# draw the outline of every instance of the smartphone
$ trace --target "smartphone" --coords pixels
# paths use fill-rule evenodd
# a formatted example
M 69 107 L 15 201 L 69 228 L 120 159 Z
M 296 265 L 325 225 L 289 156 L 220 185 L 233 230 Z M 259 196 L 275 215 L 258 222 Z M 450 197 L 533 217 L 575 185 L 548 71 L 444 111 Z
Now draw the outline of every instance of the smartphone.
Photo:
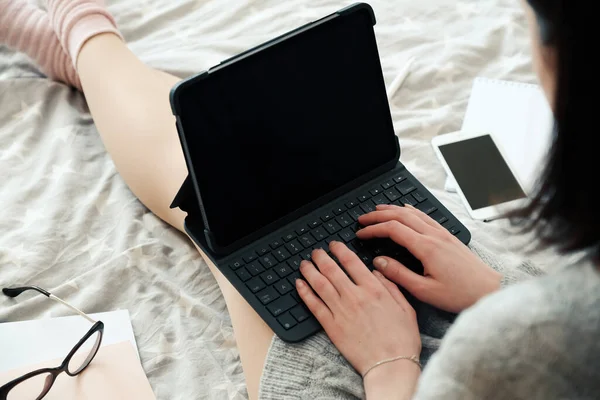
M 498 217 L 515 208 L 522 206 L 527 198 L 527 194 L 515 171 L 510 165 L 501 148 L 490 133 L 476 133 L 454 132 L 435 137 L 432 141 L 433 147 L 446 172 L 457 184 L 457 191 L 461 198 L 471 217 L 478 220 L 491 220 Z

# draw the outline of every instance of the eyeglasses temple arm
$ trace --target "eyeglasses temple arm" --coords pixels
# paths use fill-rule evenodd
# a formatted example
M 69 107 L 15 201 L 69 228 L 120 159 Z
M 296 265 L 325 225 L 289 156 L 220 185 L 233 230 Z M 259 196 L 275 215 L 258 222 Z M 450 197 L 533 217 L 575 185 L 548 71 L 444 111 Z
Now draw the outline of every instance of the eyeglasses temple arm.
M 92 324 L 96 322 L 95 320 L 94 320 L 86 314 L 77 308 L 71 305 L 65 301 L 58 297 L 52 294 L 51 293 L 48 297 L 53 300 L 64 305 L 65 306 L 69 308 L 92 323 Z

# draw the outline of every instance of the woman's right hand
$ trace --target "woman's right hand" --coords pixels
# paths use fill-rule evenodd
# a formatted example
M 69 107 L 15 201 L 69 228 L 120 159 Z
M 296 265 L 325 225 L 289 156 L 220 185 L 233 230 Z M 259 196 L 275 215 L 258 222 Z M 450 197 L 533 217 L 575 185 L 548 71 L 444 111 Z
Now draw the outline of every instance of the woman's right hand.
M 375 267 L 388 279 L 403 287 L 418 299 L 446 311 L 457 313 L 471 306 L 484 296 L 499 289 L 502 275 L 483 262 L 461 242 L 438 223 L 422 212 L 411 206 L 402 207 L 390 205 L 379 205 L 375 211 L 360 217 L 358 222 L 365 227 L 355 234 L 362 240 L 377 238 L 388 238 L 407 249 L 424 265 L 424 275 L 420 275 L 412 271 L 396 260 L 389 257 L 377 257 L 374 261 Z

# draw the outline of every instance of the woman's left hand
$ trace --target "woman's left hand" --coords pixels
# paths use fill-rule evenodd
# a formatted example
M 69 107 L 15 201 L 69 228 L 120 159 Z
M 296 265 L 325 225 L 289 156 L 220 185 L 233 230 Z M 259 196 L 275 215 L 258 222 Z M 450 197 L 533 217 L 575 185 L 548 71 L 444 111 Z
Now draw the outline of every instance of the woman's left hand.
M 357 255 L 340 242 L 331 242 L 330 250 L 347 272 L 352 281 L 331 257 L 323 250 L 315 250 L 312 255 L 313 262 L 304 261 L 299 269 L 310 285 L 299 279 L 296 284 L 300 296 L 310 310 L 321 324 L 331 340 L 342 354 L 361 375 L 379 361 L 400 356 L 420 356 L 421 344 L 415 312 L 397 286 L 375 270 L 372 274 Z M 409 361 L 404 360 L 400 363 L 413 364 Z M 408 368 L 419 369 L 415 364 Z M 374 374 L 378 368 L 368 375 Z

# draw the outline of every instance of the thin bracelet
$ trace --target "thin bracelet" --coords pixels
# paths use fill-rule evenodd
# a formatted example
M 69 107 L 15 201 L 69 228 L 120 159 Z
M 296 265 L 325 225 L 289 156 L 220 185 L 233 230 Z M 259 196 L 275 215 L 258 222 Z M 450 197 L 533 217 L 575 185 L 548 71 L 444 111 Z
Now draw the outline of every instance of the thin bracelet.
M 422 367 L 420 361 L 418 357 L 413 355 L 414 356 L 400 356 L 388 359 L 385 359 L 376 363 L 365 371 L 362 375 L 362 378 L 365 379 L 365 378 L 370 371 L 377 367 L 381 365 L 399 360 L 407 360 L 411 361 L 416 364 L 419 368 L 420 370 Z

